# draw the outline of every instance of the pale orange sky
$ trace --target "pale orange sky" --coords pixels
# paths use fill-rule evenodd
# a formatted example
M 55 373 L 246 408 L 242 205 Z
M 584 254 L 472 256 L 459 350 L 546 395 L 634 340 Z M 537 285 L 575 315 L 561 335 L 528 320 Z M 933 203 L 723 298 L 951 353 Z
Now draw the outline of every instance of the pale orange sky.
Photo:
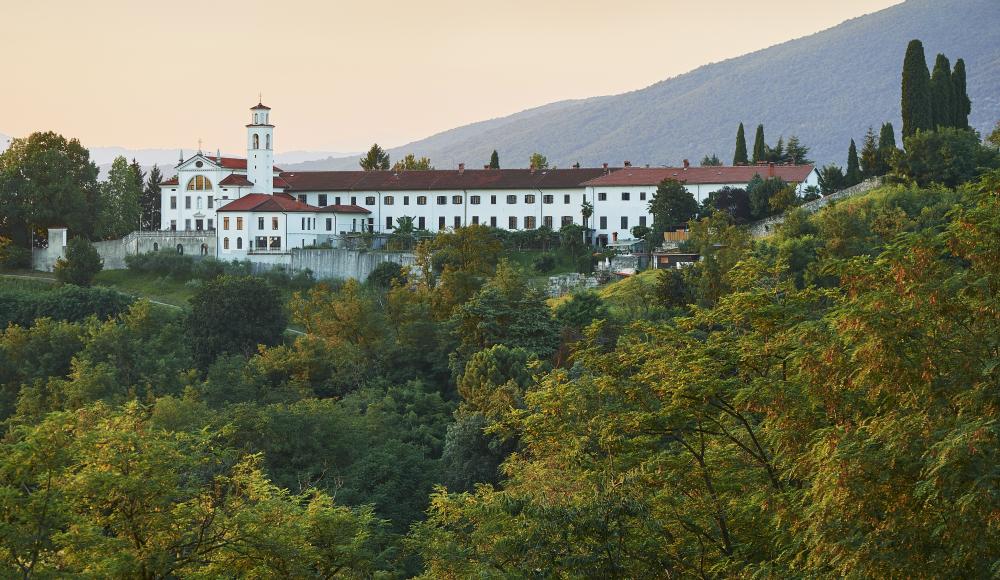
M 616 0 L 492 0 L 356 1 L 286 0 L 282 1 L 0 0 L 0 47 L 4 80 L 0 95 L 0 132 L 16 137 L 47 128 L 80 139 L 87 146 L 195 148 L 200 137 L 206 150 L 242 151 L 245 147 L 243 126 L 260 90 L 272 110 L 277 150 L 363 150 L 374 141 L 392 147 L 467 123 L 499 116 L 558 100 L 617 93 L 638 89 L 709 62 L 722 60 L 834 26 L 847 19 L 897 4 L 901 0 Z

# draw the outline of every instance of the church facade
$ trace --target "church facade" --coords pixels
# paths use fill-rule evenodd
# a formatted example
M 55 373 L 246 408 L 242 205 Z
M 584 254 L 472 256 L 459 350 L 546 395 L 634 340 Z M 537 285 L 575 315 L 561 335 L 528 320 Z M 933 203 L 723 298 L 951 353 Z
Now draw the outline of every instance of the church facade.
M 247 156 L 243 159 L 198 153 L 177 163 L 177 175 L 161 185 L 161 230 L 215 232 L 217 242 L 216 255 L 222 259 L 244 259 L 255 255 L 287 253 L 291 249 L 336 242 L 342 236 L 365 231 L 391 233 L 400 218 L 412 217 L 415 228 L 436 231 L 476 224 L 512 230 L 534 229 L 545 226 L 556 230 L 568 223 L 583 224 L 582 208 L 585 201 L 594 207 L 589 223 L 598 242 L 630 237 L 630 228 L 653 223 L 647 207 L 658 183 L 667 177 L 681 180 L 698 201 L 724 186 L 744 187 L 754 175 L 777 176 L 802 188 L 818 182 L 814 166 L 691 167 L 671 168 L 632 168 L 627 162 L 623 168 L 513 169 L 466 169 L 463 163 L 453 170 L 404 171 L 286 171 L 274 166 L 274 131 L 269 108 L 260 103 L 251 109 L 247 132 Z

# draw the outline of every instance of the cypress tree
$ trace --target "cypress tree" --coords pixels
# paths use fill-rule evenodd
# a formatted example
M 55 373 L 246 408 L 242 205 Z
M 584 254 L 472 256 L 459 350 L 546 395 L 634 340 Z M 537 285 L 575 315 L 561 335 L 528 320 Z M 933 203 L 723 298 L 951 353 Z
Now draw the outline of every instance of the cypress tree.
M 903 122 L 903 135 L 904 139 L 914 134 L 919 130 L 928 130 L 933 128 L 930 83 L 930 76 L 926 63 L 923 46 L 920 40 L 914 39 L 909 44 L 907 48 L 903 66 L 901 92 L 901 110 Z
M 879 156 L 879 164 L 882 174 L 888 173 L 890 169 L 893 156 L 897 149 L 893 125 L 887 122 L 882 125 L 880 133 L 878 150 Z
M 936 60 L 933 72 L 931 76 L 931 84 L 933 128 L 954 126 L 955 101 L 952 83 L 950 62 L 944 54 L 938 54 Z
M 489 165 L 489 169 L 499 169 L 500 167 L 498 153 L 496 150 L 493 150 L 490 160 Z
M 967 92 L 966 69 L 964 59 L 958 58 L 955 63 L 951 78 L 955 98 L 954 126 L 964 129 L 969 128 L 968 117 L 971 112 L 971 101 Z
M 755 141 L 753 149 L 753 158 L 752 160 L 754 164 L 761 162 L 766 161 L 767 157 L 767 147 L 764 138 L 764 128 L 762 124 L 759 124 L 756 131 Z
M 742 122 L 740 122 L 736 138 L 736 147 L 733 161 L 733 165 L 746 165 L 748 162 L 748 157 L 744 126 Z
M 862 178 L 856 145 L 854 140 L 852 139 L 850 144 L 848 156 L 846 175 L 845 174 L 847 188 L 862 182 Z

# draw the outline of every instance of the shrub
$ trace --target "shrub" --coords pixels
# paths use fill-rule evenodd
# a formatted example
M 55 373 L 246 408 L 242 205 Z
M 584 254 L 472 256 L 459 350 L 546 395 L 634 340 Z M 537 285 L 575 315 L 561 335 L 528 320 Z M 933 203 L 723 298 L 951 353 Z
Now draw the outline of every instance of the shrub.
M 103 269 L 103 262 L 96 249 L 90 241 L 81 237 L 75 237 L 69 243 L 66 250 L 66 257 L 58 260 L 55 267 L 56 279 L 62 283 L 67 283 L 82 286 L 89 286 L 95 275 Z
M 0 269 L 21 269 L 30 267 L 31 261 L 31 250 L 16 245 L 9 238 L 0 237 Z
M 76 322 L 92 316 L 104 319 L 118 315 L 127 310 L 134 300 L 129 296 L 108 288 L 91 288 L 69 285 L 60 287 L 41 291 L 20 289 L 14 290 L 0 290 L 0 327 L 14 324 L 26 327 L 32 325 L 37 318 L 50 318 L 54 320 Z
M 540 273 L 548 273 L 555 269 L 556 263 L 554 256 L 550 254 L 542 254 L 533 261 L 532 266 L 534 270 Z
M 393 280 L 403 277 L 403 270 L 401 265 L 395 262 L 387 261 L 377 265 L 369 275 L 366 281 L 368 284 L 378 288 L 387 289 L 391 286 Z

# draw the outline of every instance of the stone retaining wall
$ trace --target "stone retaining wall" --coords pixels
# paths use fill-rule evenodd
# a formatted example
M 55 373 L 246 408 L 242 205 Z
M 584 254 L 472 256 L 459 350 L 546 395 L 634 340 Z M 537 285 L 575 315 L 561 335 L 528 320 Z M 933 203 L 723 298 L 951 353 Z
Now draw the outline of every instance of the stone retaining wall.
M 799 207 L 807 212 L 812 213 L 838 200 L 862 195 L 882 185 L 882 178 L 872 178 L 849 188 L 836 192 L 830 195 L 803 204 Z M 751 233 L 756 239 L 772 235 L 780 224 L 785 221 L 785 213 L 749 224 Z

